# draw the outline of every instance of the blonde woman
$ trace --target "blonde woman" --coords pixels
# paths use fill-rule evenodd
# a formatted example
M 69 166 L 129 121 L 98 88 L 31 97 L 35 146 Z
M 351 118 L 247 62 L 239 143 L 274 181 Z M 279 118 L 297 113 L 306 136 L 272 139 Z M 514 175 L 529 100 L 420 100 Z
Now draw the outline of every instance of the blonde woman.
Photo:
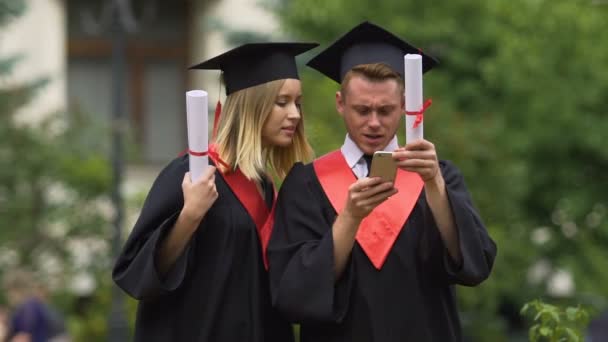
M 264 257 L 271 226 L 265 224 L 275 198 L 272 176 L 283 178 L 296 161 L 311 159 L 312 151 L 304 135 L 303 119 L 300 107 L 301 89 L 294 57 L 317 44 L 289 43 L 245 44 L 192 68 L 199 69 L 222 69 L 227 95 L 215 143 L 209 153 L 216 167 L 210 167 L 195 183 L 190 180 L 187 155 L 174 160 L 160 173 L 148 195 L 139 218 L 113 270 L 113 277 L 116 283 L 139 302 L 134 341 L 160 341 L 233 342 L 250 341 L 255 342 L 294 341 L 291 326 L 277 315 L 271 305 L 267 272 Z

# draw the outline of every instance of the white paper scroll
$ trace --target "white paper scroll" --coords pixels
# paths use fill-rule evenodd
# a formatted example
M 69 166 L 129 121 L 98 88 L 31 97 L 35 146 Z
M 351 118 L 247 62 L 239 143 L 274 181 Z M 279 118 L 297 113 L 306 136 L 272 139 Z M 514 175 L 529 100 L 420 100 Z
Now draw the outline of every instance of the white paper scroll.
M 419 54 L 408 54 L 404 56 L 405 98 L 405 108 L 406 112 L 417 112 L 421 110 L 423 106 L 422 64 L 422 56 Z M 423 139 L 423 122 L 420 122 L 415 129 L 414 127 L 417 116 L 406 114 L 405 127 L 406 125 L 406 143 L 409 143 L 415 140 Z
M 197 156 L 192 154 L 207 152 L 208 148 L 208 93 L 202 90 L 191 90 L 186 93 L 187 121 L 188 144 L 189 152 L 189 163 L 192 183 L 198 180 L 209 164 L 207 155 L 203 156 Z

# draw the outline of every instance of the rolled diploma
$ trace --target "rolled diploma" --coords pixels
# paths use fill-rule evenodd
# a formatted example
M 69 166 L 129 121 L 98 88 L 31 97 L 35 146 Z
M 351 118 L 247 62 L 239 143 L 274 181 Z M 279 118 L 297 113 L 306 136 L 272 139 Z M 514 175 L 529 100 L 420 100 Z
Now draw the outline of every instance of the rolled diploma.
M 406 54 L 404 58 L 405 95 L 405 108 L 407 112 L 416 112 L 421 110 L 423 105 L 422 65 L 422 56 L 418 54 Z M 406 129 L 406 143 L 409 143 L 415 140 L 423 139 L 423 121 L 415 128 L 413 128 L 417 115 L 406 115 L 405 125 Z
M 208 148 L 208 93 L 202 90 L 191 90 L 186 93 L 187 121 L 188 145 L 189 151 L 200 152 L 207 152 Z M 208 166 L 208 156 L 196 156 L 189 152 L 189 164 L 192 182 L 196 182 Z

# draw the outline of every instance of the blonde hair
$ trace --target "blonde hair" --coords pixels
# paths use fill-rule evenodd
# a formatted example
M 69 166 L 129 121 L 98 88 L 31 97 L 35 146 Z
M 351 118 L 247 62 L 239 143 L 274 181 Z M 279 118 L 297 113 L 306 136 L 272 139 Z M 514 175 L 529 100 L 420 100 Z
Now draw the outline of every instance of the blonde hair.
M 355 76 L 361 76 L 373 82 L 380 82 L 388 80 L 393 80 L 397 81 L 400 93 L 404 93 L 404 82 L 400 74 L 396 72 L 389 66 L 383 63 L 372 63 L 368 64 L 361 64 L 354 67 L 346 73 L 341 83 L 341 88 L 340 92 L 345 96 L 348 85 L 351 79 Z
M 249 179 L 260 181 L 263 175 L 269 171 L 275 176 L 283 179 L 296 161 L 309 162 L 312 158 L 312 150 L 305 136 L 303 115 L 298 124 L 291 144 L 285 147 L 275 146 L 264 146 L 262 142 L 262 130 L 274 107 L 280 90 L 285 82 L 284 79 L 269 82 L 235 92 L 229 95 L 226 99 L 219 123 L 216 144 L 220 158 L 230 166 L 232 170 L 238 168 Z M 217 165 L 222 169 L 221 165 Z

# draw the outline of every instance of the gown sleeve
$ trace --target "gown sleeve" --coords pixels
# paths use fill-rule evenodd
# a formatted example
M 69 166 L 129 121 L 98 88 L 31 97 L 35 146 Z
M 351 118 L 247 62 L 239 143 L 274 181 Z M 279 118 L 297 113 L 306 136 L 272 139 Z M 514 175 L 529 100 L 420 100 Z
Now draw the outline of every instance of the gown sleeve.
M 185 250 L 164 277 L 157 271 L 155 260 L 160 244 L 168 232 L 173 228 L 183 204 L 183 194 L 181 188 L 183 177 L 188 168 L 187 159 L 182 158 L 173 161 L 159 174 L 146 198 L 139 217 L 129 237 L 114 266 L 112 276 L 117 285 L 134 298 L 139 299 L 160 295 L 177 289 L 184 278 L 186 272 L 188 256 L 190 252 L 190 242 Z
M 447 161 L 440 161 L 440 166 L 445 182 L 448 197 L 458 235 L 462 259 L 461 265 L 457 265 L 450 256 L 442 240 L 430 209 L 425 202 L 424 207 L 425 225 L 423 243 L 427 244 L 423 250 L 428 249 L 434 271 L 440 280 L 449 284 L 456 284 L 468 286 L 476 286 L 487 278 L 490 274 L 497 251 L 496 245 L 489 235 L 474 205 L 465 185 L 463 176 L 453 164 Z
M 268 249 L 270 284 L 273 304 L 292 322 L 304 322 L 308 320 L 338 322 L 342 320 L 347 310 L 349 294 L 354 271 L 350 259 L 345 271 L 336 283 L 334 272 L 334 252 L 332 226 L 336 213 L 320 191 L 320 186 L 314 175 L 312 165 L 295 164 L 285 180 L 280 191 L 276 208 L 274 226 Z

